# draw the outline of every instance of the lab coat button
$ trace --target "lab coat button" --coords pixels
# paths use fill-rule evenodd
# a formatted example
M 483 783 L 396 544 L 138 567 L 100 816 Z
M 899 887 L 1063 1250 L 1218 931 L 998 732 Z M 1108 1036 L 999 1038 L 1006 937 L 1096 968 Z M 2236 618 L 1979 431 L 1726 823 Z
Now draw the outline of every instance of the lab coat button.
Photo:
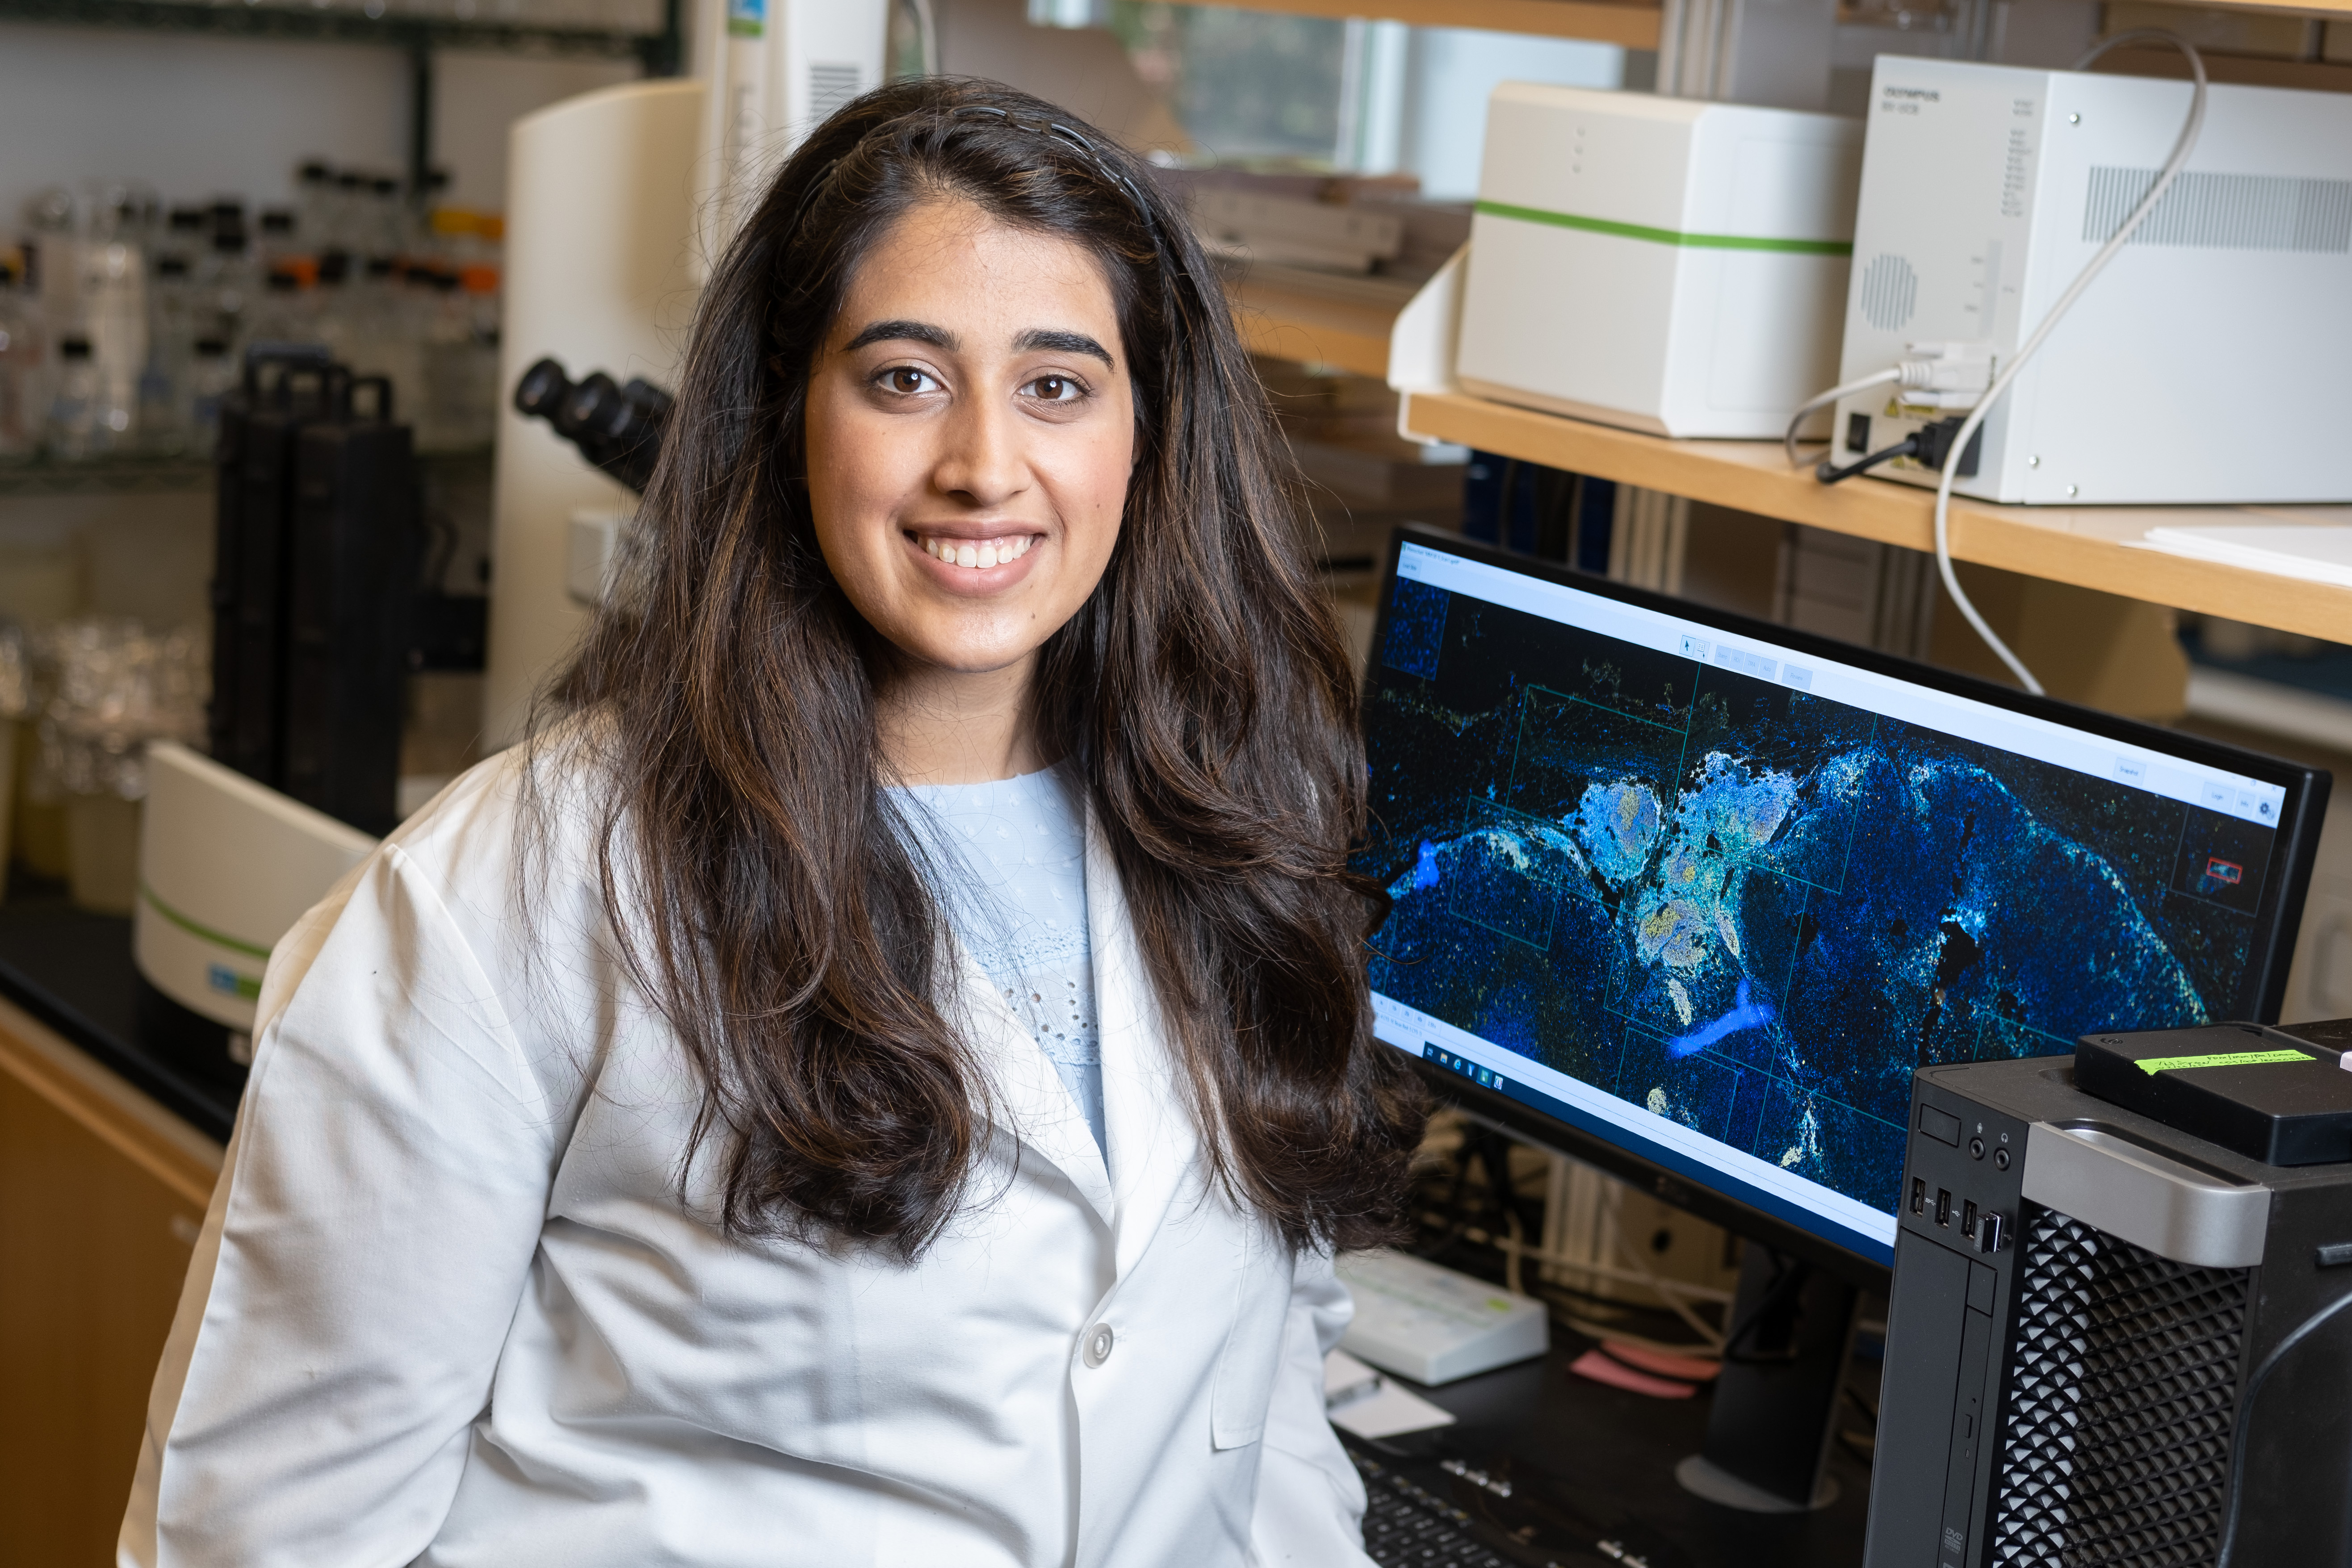
M 1115 1342 L 1115 1334 L 1108 1324 L 1097 1324 L 1087 1337 L 1083 1351 L 1084 1364 L 1090 1369 L 1099 1368 L 1108 1361 Z

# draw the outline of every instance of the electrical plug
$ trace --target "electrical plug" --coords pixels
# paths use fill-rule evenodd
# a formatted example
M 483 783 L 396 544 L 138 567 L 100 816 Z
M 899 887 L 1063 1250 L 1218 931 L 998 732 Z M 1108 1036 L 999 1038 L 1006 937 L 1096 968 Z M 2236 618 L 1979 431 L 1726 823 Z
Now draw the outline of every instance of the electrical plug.
M 1979 342 L 1924 342 L 1909 343 L 1897 363 L 1898 385 L 1906 390 L 1979 395 L 1990 388 L 1994 376 L 1995 365 L 1991 344 Z

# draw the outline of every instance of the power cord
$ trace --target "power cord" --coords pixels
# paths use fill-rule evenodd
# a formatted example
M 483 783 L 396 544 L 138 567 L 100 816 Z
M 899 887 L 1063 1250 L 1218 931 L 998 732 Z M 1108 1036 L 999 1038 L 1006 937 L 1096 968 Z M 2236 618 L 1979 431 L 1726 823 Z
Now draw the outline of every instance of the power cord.
M 1900 366 L 1895 366 L 1832 389 L 1814 397 L 1801 405 L 1790 419 L 1784 437 L 1784 451 L 1790 468 L 1801 467 L 1797 447 L 1800 428 L 1806 418 L 1815 410 L 1875 386 L 1898 381 L 1902 374 Z
M 1842 468 L 1825 458 L 1816 467 L 1815 477 L 1822 484 L 1835 484 L 1897 458 L 1913 457 L 1929 468 L 1943 468 L 1964 423 L 1959 416 L 1954 416 L 1923 426 L 1903 440 Z M 1956 469 L 1965 477 L 1975 472 L 1977 453 L 1972 447 L 1959 456 Z
M 2192 103 L 2174 150 L 2151 187 L 2117 230 L 2085 266 L 1958 426 L 1946 449 L 1961 455 L 1962 460 L 1943 462 L 1934 508 L 1934 545 L 1939 576 L 1946 591 L 1976 633 L 2032 695 L 2045 695 L 2044 689 L 2021 659 L 1990 626 L 1958 582 L 1950 554 L 1948 514 L 1953 486 L 1967 452 L 1989 414 L 2091 282 L 2120 251 L 2165 195 L 2192 153 L 2202 130 L 2208 102 L 2208 79 L 2200 54 L 2186 38 L 2164 29 L 2137 27 L 2104 39 L 2074 62 L 2071 69 L 2080 72 L 2112 49 L 2128 43 L 2153 42 L 2175 47 L 2187 58 L 2193 79 Z M 1874 380 L 1852 384 L 1852 391 L 1902 378 L 1901 367 Z M 1792 422 L 1787 445 L 1793 464 L 1795 426 Z M 1800 417 L 1821 405 L 1817 399 L 1800 411 Z M 1848 395 L 1845 388 L 1826 397 Z
M 1952 447 L 1963 452 L 1991 410 L 2089 284 L 2119 252 L 2168 190 L 2192 152 L 2200 134 L 2207 108 L 2208 80 L 2200 54 L 2186 38 L 2160 28 L 2131 29 L 2101 41 L 2074 64 L 2081 71 L 2114 47 L 2131 41 L 2160 42 L 2178 47 L 2189 60 L 2194 82 L 2190 110 L 2171 155 L 2144 198 L 2108 241 L 2085 266 L 1963 421 Z M 2014 652 L 1994 633 L 1958 583 L 1949 551 L 1948 509 L 1958 464 L 1948 463 L 1941 471 L 1933 520 L 1937 570 L 1947 591 L 1972 627 L 2032 694 L 2043 695 L 2045 689 Z

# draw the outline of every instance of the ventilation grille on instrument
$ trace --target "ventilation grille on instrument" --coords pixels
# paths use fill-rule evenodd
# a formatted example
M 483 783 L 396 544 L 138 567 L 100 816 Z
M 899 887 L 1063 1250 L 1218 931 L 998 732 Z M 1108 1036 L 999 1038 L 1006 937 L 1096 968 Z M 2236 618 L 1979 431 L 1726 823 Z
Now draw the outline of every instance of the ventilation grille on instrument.
M 1900 256 L 1883 254 L 1874 258 L 1863 273 L 1859 305 L 1865 321 L 1880 331 L 1895 331 L 1908 321 L 1913 314 L 1917 292 L 1917 277 L 1909 263 Z
M 2056 1212 L 2044 1210 L 2032 1223 L 2022 1248 L 2020 1315 L 1993 1525 L 1991 1563 L 2019 1568 L 2192 1568 L 2214 1563 L 2229 1469 L 2249 1271 L 2195 1268 L 2172 1262 Z
M 809 64 L 812 120 L 820 122 L 858 94 L 860 72 L 856 63 L 814 61 Z
M 2183 172 L 2133 236 L 2130 243 L 2213 248 L 2343 253 L 2352 249 L 2352 181 Z M 2091 169 L 2083 231 L 2084 240 L 2103 243 L 2113 237 L 2152 187 L 2159 171 L 2102 166 Z

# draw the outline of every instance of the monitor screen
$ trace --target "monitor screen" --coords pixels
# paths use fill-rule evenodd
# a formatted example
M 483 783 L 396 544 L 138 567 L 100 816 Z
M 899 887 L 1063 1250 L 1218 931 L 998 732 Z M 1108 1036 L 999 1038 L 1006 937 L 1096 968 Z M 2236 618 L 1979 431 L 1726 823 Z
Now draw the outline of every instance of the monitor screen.
M 1891 1262 L 1911 1075 L 1919 1065 L 2069 1052 L 2081 1034 L 2249 1017 L 2275 1004 L 2326 791 L 2324 774 L 1506 556 L 1419 531 L 1401 536 L 1377 631 L 1364 707 L 1373 824 L 1361 864 L 1394 900 L 1370 964 L 1377 1034 L 1390 1044 L 1867 1260 Z

